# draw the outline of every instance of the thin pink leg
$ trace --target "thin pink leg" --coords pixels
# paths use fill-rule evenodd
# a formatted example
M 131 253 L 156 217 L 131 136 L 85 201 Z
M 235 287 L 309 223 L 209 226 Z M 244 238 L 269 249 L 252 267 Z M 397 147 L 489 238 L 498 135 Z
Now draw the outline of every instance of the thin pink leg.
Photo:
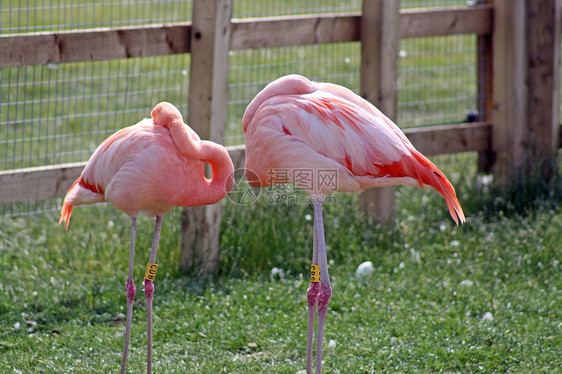
M 152 280 L 145 279 L 144 283 L 146 300 L 147 300 L 147 369 L 147 373 L 150 374 L 152 366 L 152 319 L 152 307 L 154 288 L 154 284 Z M 150 263 L 155 263 L 156 261 L 157 250 L 160 234 L 162 223 L 162 216 L 157 216 L 156 218 L 155 231 L 152 244 L 149 260 Z
M 322 354 L 322 344 L 328 304 L 332 294 L 329 278 L 327 263 L 327 258 L 324 237 L 322 207 L 320 202 L 314 202 L 314 209 L 315 216 L 314 221 L 313 263 L 320 265 L 320 283 L 311 283 L 307 293 L 309 313 L 308 320 L 307 347 L 307 374 L 312 374 L 312 352 L 313 330 L 316 308 L 318 308 L 318 320 L 316 340 L 316 373 L 321 374 Z
M 307 374 L 312 374 L 312 351 L 314 336 L 314 324 L 316 312 L 317 298 L 318 291 L 319 287 L 316 286 L 320 283 L 311 283 L 307 292 L 308 306 L 308 312 L 307 335 L 307 367 L 306 365 Z
M 331 287 L 327 285 L 321 283 L 321 288 L 318 299 L 318 319 L 316 341 L 316 374 L 321 374 L 322 354 L 322 347 L 327 309 L 329 301 L 331 297 Z
M 307 293 L 308 312 L 307 331 L 307 361 L 306 366 L 307 374 L 312 374 L 312 369 L 313 363 L 312 358 L 314 335 L 314 326 L 317 304 L 317 298 L 319 290 L 319 283 L 312 283 L 311 281 Z M 317 221 L 315 215 L 314 226 L 313 246 L 312 265 L 318 265 L 318 242 L 316 234 L 317 228 Z
M 133 306 L 136 293 L 136 289 L 133 280 L 134 253 L 136 230 L 136 217 L 132 217 L 131 236 L 129 254 L 129 258 L 128 275 L 126 283 L 127 301 L 127 307 L 126 326 L 124 347 L 121 368 L 121 374 L 125 374 L 126 370 L 127 358 L 128 354 L 130 339 L 132 323 Z

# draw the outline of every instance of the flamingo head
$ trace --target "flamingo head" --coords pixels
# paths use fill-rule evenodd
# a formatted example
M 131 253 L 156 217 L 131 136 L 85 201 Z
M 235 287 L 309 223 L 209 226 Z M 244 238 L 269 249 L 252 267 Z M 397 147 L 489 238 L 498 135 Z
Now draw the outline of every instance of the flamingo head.
M 151 113 L 151 116 L 155 124 L 169 128 L 172 123 L 179 120 L 183 124 L 183 118 L 179 110 L 173 105 L 167 102 L 161 102 L 155 106 Z

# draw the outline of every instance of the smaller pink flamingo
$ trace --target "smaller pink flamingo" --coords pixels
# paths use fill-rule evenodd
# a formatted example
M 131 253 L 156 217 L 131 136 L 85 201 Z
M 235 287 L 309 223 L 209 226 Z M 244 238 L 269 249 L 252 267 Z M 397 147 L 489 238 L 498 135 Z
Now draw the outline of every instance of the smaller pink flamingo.
M 133 306 L 136 290 L 133 280 L 133 271 L 136 228 L 136 218 L 139 212 L 151 217 L 156 217 L 156 225 L 144 284 L 147 303 L 148 338 L 147 355 L 147 373 L 151 373 L 152 359 L 152 302 L 154 290 L 153 280 L 157 266 L 155 262 L 163 215 L 176 206 L 188 207 L 216 203 L 226 196 L 233 186 L 233 164 L 225 147 L 212 142 L 203 140 L 185 123 L 179 110 L 171 104 L 162 101 L 151 112 L 152 119 L 145 119 L 135 125 L 119 130 L 104 141 L 96 150 L 87 163 L 81 175 L 69 189 L 64 200 L 59 224 L 65 220 L 67 229 L 74 206 L 104 202 L 108 202 L 132 218 L 128 273 L 126 284 L 127 298 L 127 310 L 125 340 L 121 368 L 121 374 L 125 373 L 131 332 Z M 212 166 L 212 180 L 207 179 L 204 174 L 205 161 Z
M 292 183 L 308 191 L 314 204 L 314 236 L 312 265 L 319 265 L 319 279 L 314 279 L 307 292 L 308 302 L 307 373 L 312 373 L 312 358 L 313 328 L 317 307 L 318 315 L 316 350 L 316 374 L 321 373 L 322 343 L 327 308 L 332 293 L 329 278 L 323 227 L 321 202 L 323 197 L 335 191 L 360 192 L 368 188 L 395 185 L 427 186 L 435 188 L 445 199 L 451 215 L 457 224 L 466 220 L 452 185 L 440 170 L 417 150 L 396 125 L 374 106 L 348 89 L 334 84 L 313 82 L 299 75 L 288 75 L 271 82 L 254 98 L 245 111 L 242 122 L 246 140 L 246 177 L 252 186 L 265 187 L 277 184 Z

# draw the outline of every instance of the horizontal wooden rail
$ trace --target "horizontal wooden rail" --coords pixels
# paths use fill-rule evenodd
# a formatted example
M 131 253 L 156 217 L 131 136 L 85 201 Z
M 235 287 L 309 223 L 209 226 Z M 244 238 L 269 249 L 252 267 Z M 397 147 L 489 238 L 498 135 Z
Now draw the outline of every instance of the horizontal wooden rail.
M 408 128 L 403 130 L 417 150 L 426 155 L 430 155 L 456 153 L 472 151 L 484 152 L 490 150 L 491 144 L 491 139 L 492 123 L 488 122 L 478 122 L 455 125 L 448 125 L 432 126 L 417 128 Z
M 0 35 L 0 67 L 15 67 L 46 64 L 105 60 L 186 53 L 190 52 L 191 22 L 177 24 L 124 27 L 66 31 Z M 359 41 L 361 14 L 343 14 L 342 15 L 296 16 L 239 20 L 232 19 L 231 49 L 236 50 L 254 48 L 277 47 L 297 45 Z M 450 8 L 411 10 L 401 11 L 400 24 L 400 38 L 429 36 L 463 34 L 489 34 L 492 28 L 493 6 L 478 6 L 467 8 Z
M 403 38 L 465 34 L 470 34 L 483 35 L 492 33 L 493 19 L 493 6 L 489 5 L 484 5 L 470 8 L 461 7 L 457 8 L 422 9 L 401 11 L 400 24 L 400 37 Z
M 14 170 L 0 171 L 0 204 L 17 203 L 40 200 L 64 196 L 67 190 L 81 173 L 85 163 L 74 163 L 72 164 L 58 165 Z M 420 152 L 430 155 L 474 151 L 488 151 L 491 138 L 491 123 L 471 123 L 467 124 L 405 129 L 404 132 Z M 227 147 L 236 169 L 244 166 L 245 146 Z
M 5 204 L 18 203 L 30 201 L 37 201 L 51 198 L 64 196 L 65 193 L 79 175 L 84 167 L 85 163 L 72 163 L 74 164 L 54 165 L 40 167 L 21 169 L 0 171 L 0 204 Z
M 235 50 L 241 50 L 245 49 L 292 46 L 310 44 L 316 44 L 340 42 L 350 42 L 359 40 L 359 28 L 361 16 L 358 12 L 357 14 L 330 15 L 314 16 L 296 16 L 272 18 L 261 18 L 242 20 L 232 20 L 232 32 L 230 49 Z
M 30 201 L 35 201 L 58 197 L 63 197 L 68 189 L 72 184 L 80 175 L 86 163 L 82 162 L 59 165 L 53 165 L 47 166 L 13 170 L 0 171 L 0 204 L 20 203 Z M 244 161 L 244 146 L 227 147 L 227 148 L 236 168 L 242 168 Z
M 190 51 L 189 45 L 191 28 L 190 24 L 166 25 L 168 26 L 157 25 L 137 27 L 105 28 L 86 30 L 4 35 L 0 35 L 0 67 L 16 67 L 32 65 L 45 65 L 51 63 L 60 63 L 107 60 L 136 57 L 164 55 L 179 53 L 186 53 Z

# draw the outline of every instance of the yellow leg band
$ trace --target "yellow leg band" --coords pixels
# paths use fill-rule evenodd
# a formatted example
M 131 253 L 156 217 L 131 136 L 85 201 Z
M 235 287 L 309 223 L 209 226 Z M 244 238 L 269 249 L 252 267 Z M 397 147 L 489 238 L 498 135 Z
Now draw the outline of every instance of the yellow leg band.
M 315 264 L 311 265 L 311 282 L 313 283 L 320 282 L 320 269 L 319 265 L 313 265 Z
M 147 264 L 145 276 L 144 278 L 147 280 L 155 281 L 155 278 L 158 266 L 158 264 L 154 264 L 149 262 Z

